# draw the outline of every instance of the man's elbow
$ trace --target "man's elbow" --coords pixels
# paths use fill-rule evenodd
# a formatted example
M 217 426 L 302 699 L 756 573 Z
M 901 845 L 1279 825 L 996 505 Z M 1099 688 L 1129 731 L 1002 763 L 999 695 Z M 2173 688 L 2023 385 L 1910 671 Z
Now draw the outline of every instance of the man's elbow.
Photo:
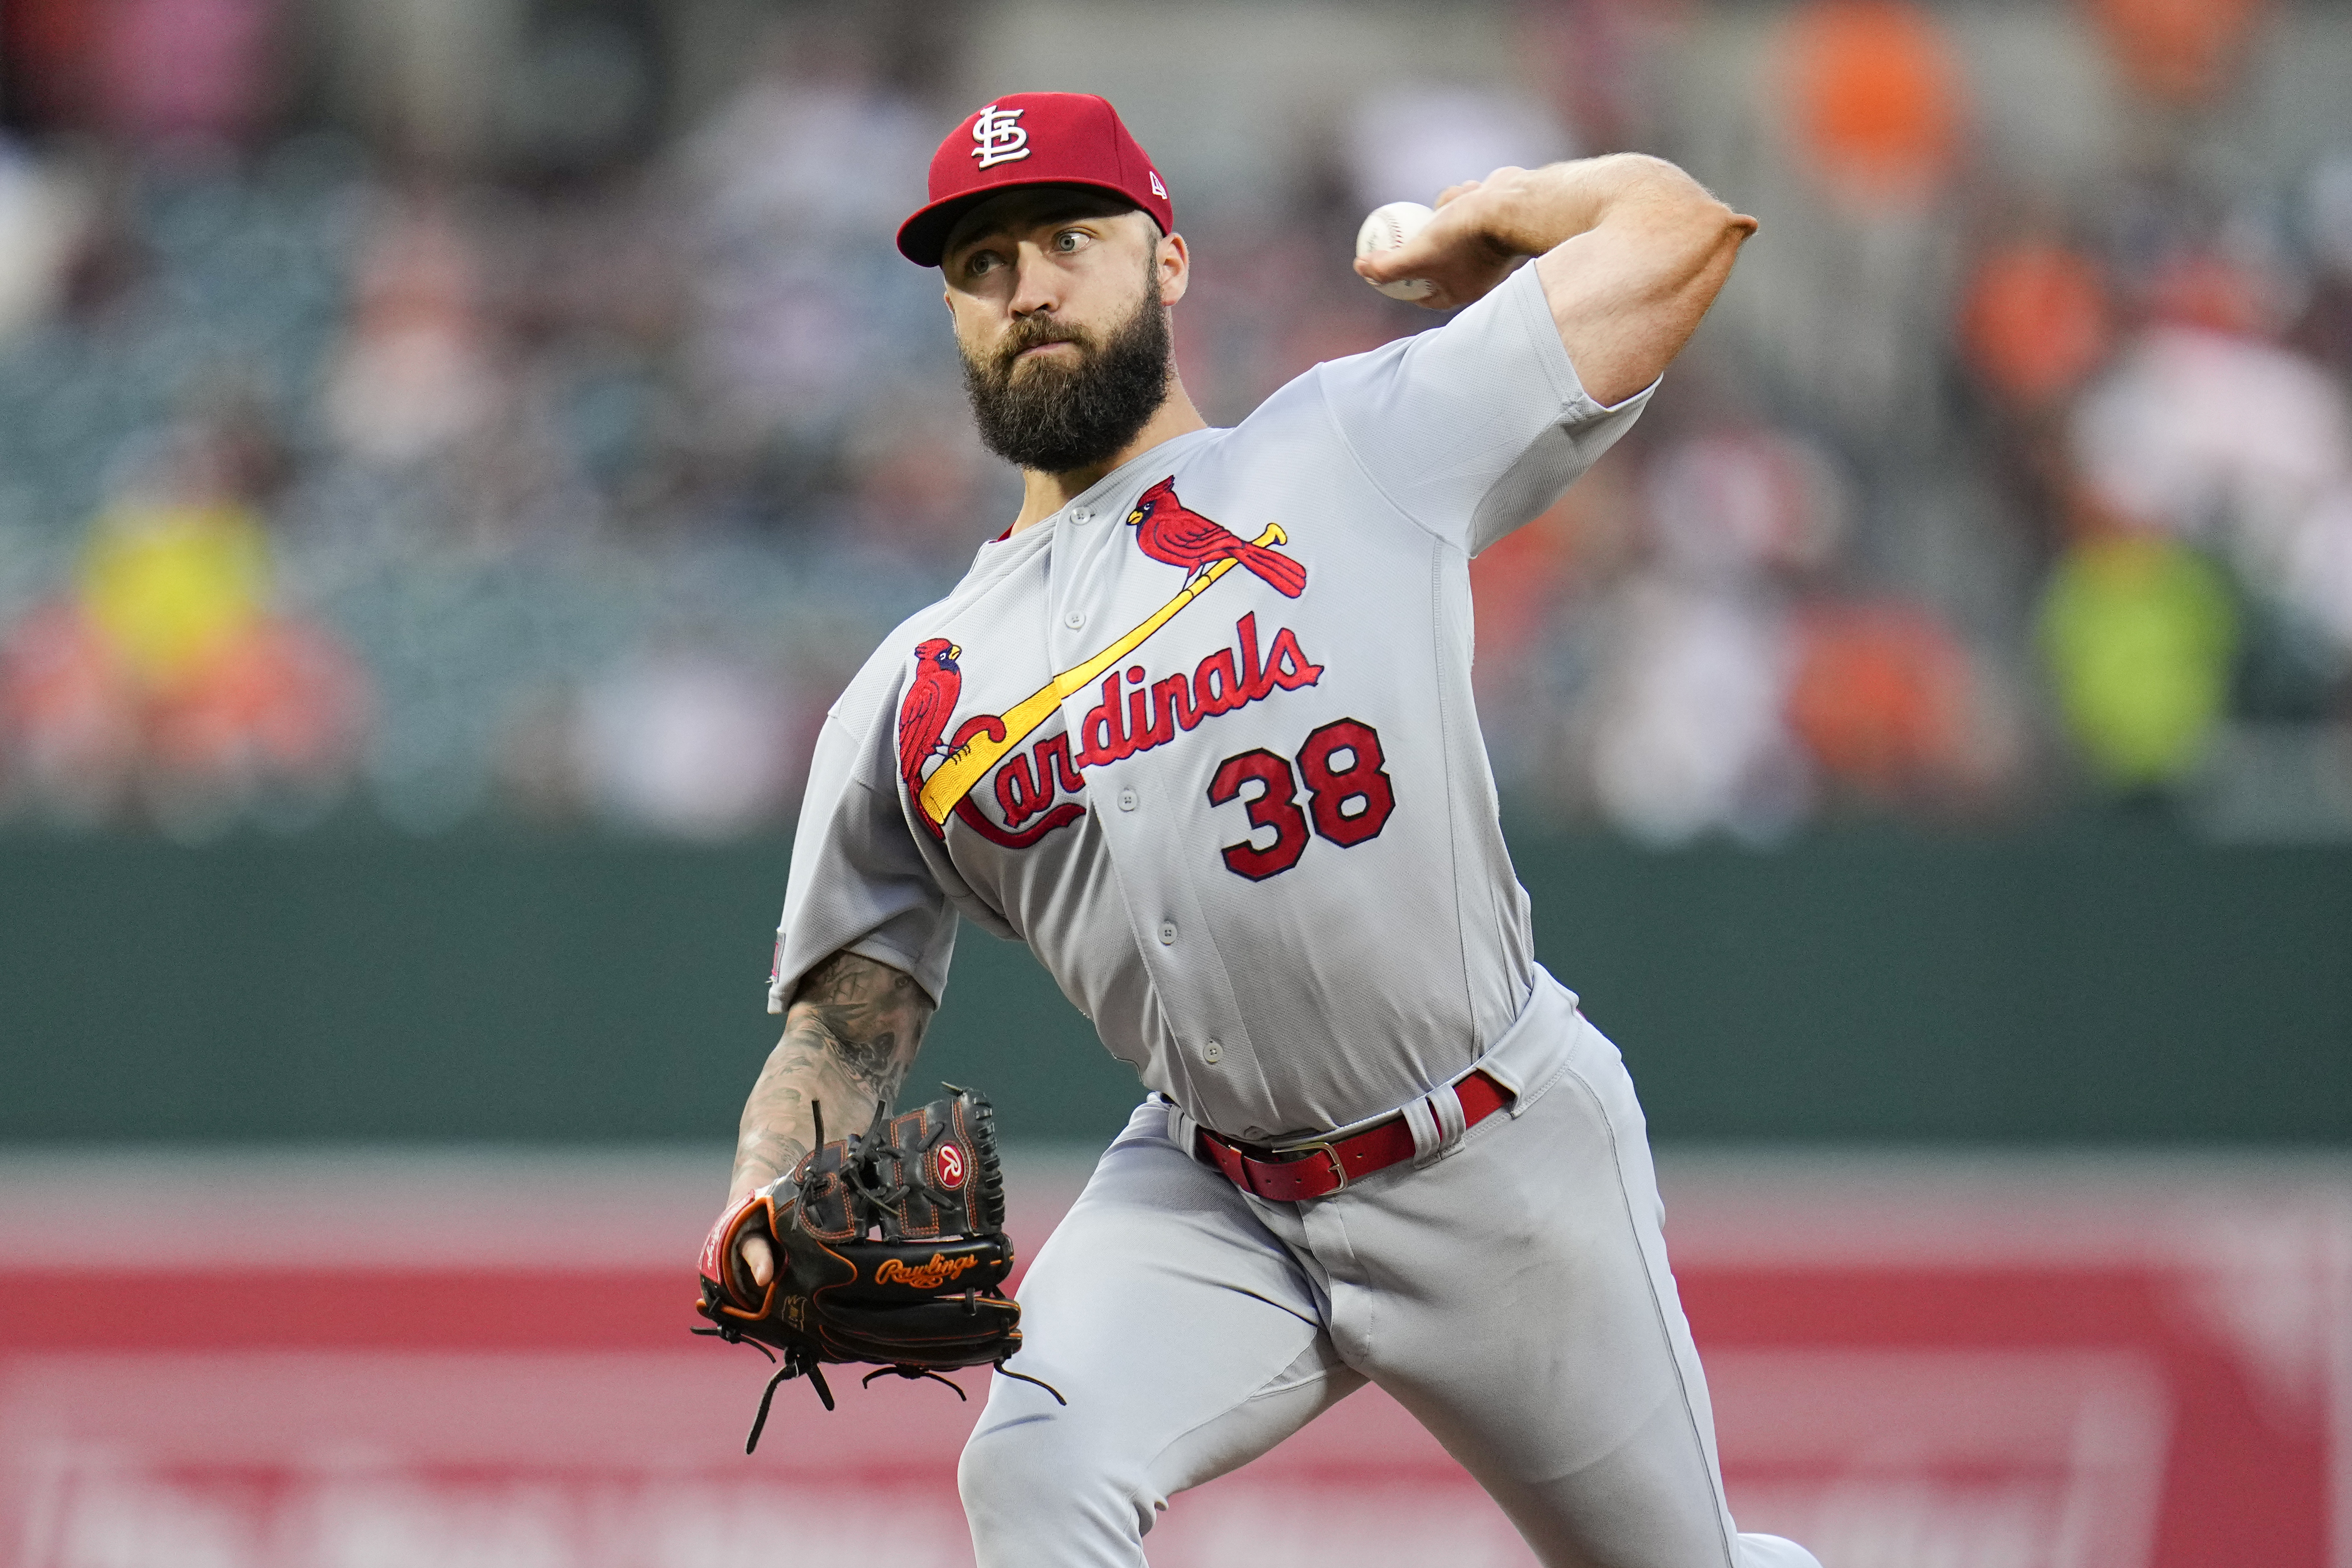
M 1701 249 L 1734 251 L 1760 227 L 1759 220 L 1738 211 L 1684 173 L 1685 189 L 1680 193 L 1677 217 Z
M 1758 220 L 1736 211 L 1680 166 L 1652 154 L 1631 153 L 1620 155 L 1647 188 L 1651 202 L 1672 207 L 1678 220 L 1703 233 L 1708 232 L 1735 246 L 1759 228 Z
M 1755 217 L 1742 214 L 1710 194 L 1702 193 L 1702 199 L 1693 203 L 1682 223 L 1683 244 L 1670 247 L 1661 246 L 1661 260 L 1678 251 L 1683 260 L 1678 264 L 1668 262 L 1666 271 L 1677 291 L 1697 288 L 1708 302 L 1726 281 L 1741 246 L 1761 226 Z

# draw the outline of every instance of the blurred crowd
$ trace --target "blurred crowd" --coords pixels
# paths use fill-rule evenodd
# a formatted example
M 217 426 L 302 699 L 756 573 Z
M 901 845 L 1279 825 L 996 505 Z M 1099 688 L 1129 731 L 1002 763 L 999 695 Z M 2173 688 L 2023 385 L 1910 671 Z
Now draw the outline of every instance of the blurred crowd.
M 1018 22 L 1024 7 L 740 5 L 738 59 L 682 87 L 650 5 L 528 5 L 472 142 L 446 144 L 427 50 L 408 120 L 338 100 L 335 50 L 393 47 L 321 0 L 24 0 L 0 19 L 0 821 L 210 835 L 382 820 L 419 833 L 496 821 L 724 839 L 787 824 L 817 717 L 881 632 L 950 585 L 1016 505 L 1017 483 L 971 437 L 936 281 L 890 247 L 940 132 L 978 102 L 973 87 L 935 35 L 950 12 L 966 40 Z M 1233 422 L 1299 369 L 1431 324 L 1364 287 L 1345 265 L 1361 212 L 1498 165 L 1632 146 L 1676 158 L 1765 225 L 1724 299 L 1643 424 L 1556 507 L 1475 564 L 1481 703 L 1505 795 L 1526 816 L 1673 844 L 1719 833 L 1759 843 L 1842 815 L 2000 827 L 2079 810 L 2162 814 L 2214 832 L 2294 838 L 2352 829 L 2352 135 L 2340 113 L 2352 19 L 2261 0 L 2086 0 L 2029 9 L 1822 0 L 1766 9 L 1675 0 L 1527 0 L 1463 8 L 1491 59 L 1321 87 L 1255 177 L 1175 189 L 1199 267 L 1176 329 L 1188 385 L 1213 420 Z M 1186 124 L 1143 101 L 1129 120 L 1178 169 Z M 1155 62 L 1175 101 L 1227 66 L 1191 57 Z

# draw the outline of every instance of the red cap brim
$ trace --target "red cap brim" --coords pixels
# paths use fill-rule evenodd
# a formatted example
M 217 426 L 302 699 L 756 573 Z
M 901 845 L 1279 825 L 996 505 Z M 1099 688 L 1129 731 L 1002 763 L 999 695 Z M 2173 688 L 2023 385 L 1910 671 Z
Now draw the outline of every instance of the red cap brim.
M 949 238 L 958 222 L 971 210 L 1006 191 L 1051 185 L 1099 191 L 1129 204 L 1133 210 L 1144 212 L 1126 191 L 1107 183 L 1061 178 L 1034 181 L 1024 184 L 1007 183 L 954 196 L 929 204 L 908 217 L 898 232 L 897 246 L 905 257 L 923 267 L 938 267 L 941 264 Z

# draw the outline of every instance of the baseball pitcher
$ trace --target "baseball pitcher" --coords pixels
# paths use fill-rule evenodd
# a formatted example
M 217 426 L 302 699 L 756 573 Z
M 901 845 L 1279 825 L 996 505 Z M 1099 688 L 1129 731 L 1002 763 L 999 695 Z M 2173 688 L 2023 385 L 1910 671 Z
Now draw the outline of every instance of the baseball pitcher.
M 703 1255 L 707 1311 L 723 1333 L 785 1346 L 784 1376 L 845 1359 L 918 1376 L 941 1364 L 997 1367 L 959 1478 L 981 1568 L 1132 1565 L 1170 1497 L 1250 1461 L 1370 1381 L 1424 1422 L 1555 1568 L 1794 1568 L 1815 1561 L 1790 1542 L 1735 1532 L 1719 1480 L 1708 1396 L 1668 1267 L 1643 1115 L 1617 1051 L 1534 958 L 1528 903 L 1507 858 L 1472 697 L 1471 557 L 1543 510 L 1633 423 L 1756 228 L 1668 163 L 1633 154 L 1490 173 L 1442 193 L 1431 219 L 1356 268 L 1455 317 L 1424 334 L 1307 371 L 1232 429 L 1208 426 L 1187 395 L 1170 343 L 1191 265 L 1164 178 L 1106 100 L 1032 92 L 989 102 L 942 141 L 898 249 L 940 274 L 981 434 L 1024 476 L 1022 509 L 950 594 L 890 633 L 827 715 L 800 818 L 769 996 L 785 1028 L 746 1105 L 729 1207 Z M 968 1095 L 886 1120 L 944 988 L 959 919 L 1025 942 L 1149 1092 L 1010 1302 L 993 1288 L 1011 1265 L 966 1185 L 993 1175 L 984 1103 Z

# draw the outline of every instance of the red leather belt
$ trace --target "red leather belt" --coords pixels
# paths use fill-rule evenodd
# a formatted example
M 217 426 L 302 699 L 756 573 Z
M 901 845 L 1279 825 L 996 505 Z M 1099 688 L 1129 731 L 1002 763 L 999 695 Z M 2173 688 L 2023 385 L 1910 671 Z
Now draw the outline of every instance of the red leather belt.
M 1280 1159 L 1261 1159 L 1203 1126 L 1198 1133 L 1199 1153 L 1237 1186 L 1270 1201 L 1294 1202 L 1328 1195 L 1373 1172 L 1412 1157 L 1415 1145 L 1409 1124 L 1402 1113 L 1363 1132 L 1335 1142 L 1317 1143 L 1285 1151 Z M 1507 1104 L 1512 1095 L 1482 1070 L 1454 1085 L 1464 1113 L 1465 1130 Z

